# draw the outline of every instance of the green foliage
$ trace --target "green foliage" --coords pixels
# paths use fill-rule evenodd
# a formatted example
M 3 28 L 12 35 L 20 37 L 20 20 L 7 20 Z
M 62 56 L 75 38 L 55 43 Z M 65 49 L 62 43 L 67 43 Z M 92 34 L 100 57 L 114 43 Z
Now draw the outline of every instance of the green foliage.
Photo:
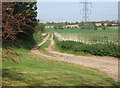
M 16 45 L 14 45 L 18 48 L 22 48 L 29 49 L 29 50 L 33 48 L 34 46 L 42 41 L 45 36 L 43 37 L 40 33 L 39 35 L 36 31 L 33 35 L 33 38 L 29 39 L 19 39 L 16 41 Z
M 78 24 L 81 29 L 85 29 L 85 22 L 81 22 Z
M 95 27 L 94 30 L 97 30 L 99 28 Z
M 48 48 L 50 44 L 50 40 L 47 41 L 41 46 L 39 48 L 40 51 L 45 54 L 54 56 L 54 55 L 46 50 L 46 48 Z
M 111 27 L 113 23 L 114 22 L 109 22 L 108 21 L 107 26 L 110 26 Z
M 56 23 L 55 25 L 54 23 L 54 28 L 57 29 L 63 29 L 64 24 L 62 23 Z
M 95 28 L 95 24 L 90 22 L 86 24 L 86 28 L 89 29 L 94 29 Z
M 52 32 L 56 32 L 62 35 L 62 37 L 68 38 L 71 37 L 71 39 L 76 36 L 76 39 L 81 40 L 84 42 L 93 43 L 99 42 L 100 43 L 111 43 L 111 42 L 115 44 L 119 43 L 118 42 L 118 27 L 106 27 L 110 30 L 101 30 L 101 26 L 100 29 L 98 26 L 97 30 L 92 29 L 94 30 L 84 30 L 77 28 L 79 29 L 75 28 L 71 28 L 62 30 L 60 29 L 55 30 L 57 29 L 46 29 L 47 31 Z M 94 40 L 96 41 L 93 41 Z
M 102 26 L 102 30 L 106 30 L 106 26 Z
M 11 63 L 8 61 L 2 63 L 3 65 L 3 70 L 2 75 L 3 73 L 2 81 L 3 87 L 6 86 L 34 86 L 32 87 L 39 86 L 75 86 L 111 86 L 117 86 L 117 82 L 115 81 L 114 80 L 98 70 L 84 67 L 72 64 L 68 64 L 68 63 L 52 61 L 44 58 L 40 56 L 35 55 L 31 55 L 27 53 L 29 52 L 24 49 L 17 49 L 16 51 L 22 54 L 22 58 L 19 64 L 15 64 Z M 19 58 L 15 57 L 13 57 L 17 59 Z
M 42 33 L 45 32 L 45 24 L 43 23 L 38 23 L 38 25 L 36 27 L 37 30 L 35 31 L 40 32 Z
M 29 49 L 29 50 L 33 48 L 36 44 L 35 40 L 33 39 L 29 40 L 31 39 L 23 39 L 25 40 L 21 39 L 18 39 L 17 42 L 16 47 L 18 48 L 22 48 Z
M 55 49 L 60 52 L 72 54 L 84 56 L 90 56 L 91 54 L 83 52 L 76 51 L 76 52 L 71 49 L 67 49 L 61 48 L 62 47 L 58 44 L 60 43 L 61 45 L 60 41 L 57 41 L 59 40 L 55 37 L 54 36 L 55 45 Z
M 37 33 L 36 31 L 33 35 L 33 38 L 37 44 L 41 42 L 42 42 L 42 40 L 47 36 L 42 36 L 42 35 Z
M 95 23 L 91 22 L 84 23 L 86 22 L 82 22 L 80 23 L 79 24 L 80 28 L 83 29 L 94 29 L 95 27 Z
M 79 26 L 84 26 L 85 24 L 85 22 L 81 22 L 80 21 Z
M 34 47 L 37 43 L 36 44 L 36 40 L 34 40 L 34 35 L 37 35 L 33 33 L 36 31 L 35 30 L 35 26 L 37 25 L 37 21 L 36 16 L 37 18 L 37 14 L 36 10 L 37 10 L 36 2 L 16 2 L 17 4 L 16 3 L 14 10 L 15 8 L 15 12 L 12 14 L 16 14 L 20 15 L 18 14 L 24 14 L 20 16 L 25 17 L 23 18 L 27 20 L 23 20 L 23 22 L 17 23 L 19 27 L 20 28 L 24 29 L 22 30 L 17 34 L 16 35 L 17 39 L 15 41 L 15 46 L 19 48 L 23 48 L 30 49 Z M 22 18 L 18 17 L 17 20 L 18 18 L 18 20 Z M 25 25 L 20 25 L 23 24 Z M 17 28 L 16 30 L 18 30 Z M 28 21 L 29 20 L 31 21 Z
M 120 56 L 120 52 L 119 54 L 118 48 L 119 46 L 118 45 L 110 44 L 93 44 L 89 45 L 91 44 L 86 44 L 78 42 L 68 41 L 61 41 L 63 42 L 58 41 L 57 44 L 57 46 L 61 48 L 62 49 L 67 50 L 71 50 L 75 52 L 83 52 L 88 53 L 93 55 L 102 56 L 109 56 L 118 57 L 119 59 Z
M 17 4 L 15 8 L 16 12 L 16 13 L 20 13 L 24 11 L 25 12 L 21 14 L 24 14 L 25 18 L 32 20 L 32 22 L 26 22 L 28 26 L 29 25 L 32 27 L 26 26 L 22 26 L 22 27 L 24 30 L 24 32 L 21 32 L 17 34 L 17 38 L 20 39 L 24 40 L 25 38 L 25 40 L 28 39 L 26 40 L 34 38 L 33 37 L 33 32 L 34 34 L 35 30 L 33 30 L 37 24 L 37 18 L 36 20 L 37 14 L 37 10 L 36 12 L 37 9 L 36 2 L 18 2 L 18 6 Z M 26 14 L 28 15 L 25 15 Z

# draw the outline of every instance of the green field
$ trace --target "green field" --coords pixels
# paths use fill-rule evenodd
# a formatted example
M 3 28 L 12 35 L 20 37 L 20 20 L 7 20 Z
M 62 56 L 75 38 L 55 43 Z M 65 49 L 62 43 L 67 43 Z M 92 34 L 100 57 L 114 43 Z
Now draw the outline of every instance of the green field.
M 79 65 L 69 64 L 64 62 L 60 62 L 49 60 L 44 57 L 38 55 L 32 54 L 30 54 L 30 50 L 29 49 L 21 48 L 11 48 L 16 52 L 18 53 L 22 56 L 10 55 L 12 56 L 8 59 L 5 59 L 3 63 L 2 62 L 3 66 L 2 68 L 3 72 L 2 80 L 3 86 L 84 86 L 84 88 L 87 88 L 87 86 L 112 86 L 116 87 L 118 86 L 117 82 L 112 79 L 112 78 L 107 76 L 107 74 L 103 73 L 98 70 L 81 66 Z M 45 51 L 44 48 L 47 48 L 50 43 L 49 41 L 44 45 L 39 48 L 40 50 L 41 51 L 47 54 L 49 53 Z M 37 42 L 42 41 L 42 38 L 38 39 L 36 39 Z M 36 35 L 36 38 L 38 38 L 39 35 Z
M 14 59 L 20 63 L 15 63 L 8 61 L 3 62 L 3 86 L 117 86 L 117 82 L 116 82 L 111 78 L 106 75 L 107 74 L 102 73 L 97 70 L 80 66 L 71 64 L 63 63 L 64 62 L 59 62 L 48 60 L 42 57 L 35 55 L 31 55 L 27 53 L 30 52 L 24 49 L 17 49 L 17 53 L 18 52 L 23 55 L 22 56 L 21 58 L 15 56 L 15 58 L 13 55 L 13 59 Z
M 55 40 L 56 45 L 56 49 L 61 52 L 64 52 L 74 54 L 85 56 L 93 55 L 98 56 L 109 56 L 113 57 L 120 58 L 120 54 L 118 50 L 118 47 L 120 46 L 113 44 L 85 44 L 80 42 L 70 41 L 57 41 L 59 40 L 55 38 L 54 40 Z
M 118 27 L 108 27 L 107 30 L 101 30 L 99 27 L 99 30 L 92 30 L 78 29 L 74 28 L 70 29 L 72 28 L 68 29 L 46 29 L 47 31 L 52 32 L 56 32 L 60 34 L 60 36 L 61 34 L 64 40 L 69 40 L 81 42 L 89 44 L 93 43 L 91 44 L 98 43 L 112 43 L 117 44 L 118 42 Z

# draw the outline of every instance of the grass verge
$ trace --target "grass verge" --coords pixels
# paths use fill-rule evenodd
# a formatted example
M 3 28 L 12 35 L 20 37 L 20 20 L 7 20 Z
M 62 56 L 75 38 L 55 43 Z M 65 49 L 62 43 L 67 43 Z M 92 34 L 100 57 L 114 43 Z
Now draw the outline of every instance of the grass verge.
M 80 66 L 72 64 L 65 63 L 63 62 L 59 62 L 48 60 L 42 57 L 35 55 L 28 54 L 28 53 L 29 52 L 24 49 L 18 49 L 17 52 L 22 54 L 22 58 L 19 60 L 19 64 L 15 64 L 11 62 L 7 61 L 3 62 L 3 86 L 87 86 L 116 86 L 117 88 L 117 82 L 116 82 L 111 78 L 107 76 L 105 75 L 107 74 L 102 73 L 97 70 Z M 14 58 L 19 59 L 18 57 L 14 57 Z
M 7 59 L 2 63 L 3 65 L 2 69 L 3 71 L 3 75 L 2 80 L 3 86 L 84 86 L 84 88 L 90 86 L 112 86 L 117 87 L 118 85 L 116 81 L 109 77 L 104 73 L 100 72 L 97 70 L 80 66 L 79 65 L 69 64 L 68 63 L 52 61 L 44 58 L 44 57 L 28 53 L 31 52 L 27 49 L 23 48 L 13 48 L 15 52 L 16 52 L 22 55 L 23 56 L 15 56 L 13 54 L 11 58 L 17 62 L 19 63 L 14 63 L 11 60 Z M 41 48 L 43 49 L 49 45 L 50 43 L 50 41 L 45 42 L 47 43 Z

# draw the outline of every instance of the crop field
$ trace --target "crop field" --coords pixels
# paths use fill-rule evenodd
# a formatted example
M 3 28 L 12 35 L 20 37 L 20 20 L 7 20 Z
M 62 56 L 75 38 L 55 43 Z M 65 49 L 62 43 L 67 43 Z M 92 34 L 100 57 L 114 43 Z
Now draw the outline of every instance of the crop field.
M 97 30 L 90 30 L 78 29 L 74 28 L 66 29 L 47 29 L 47 31 L 51 32 L 55 32 L 59 34 L 60 36 L 61 34 L 61 39 L 64 40 L 69 40 L 73 41 L 82 42 L 88 44 L 94 44 L 99 43 L 103 44 L 107 43 L 105 44 L 110 43 L 112 43 L 117 44 L 118 42 L 118 27 L 107 27 L 107 30 L 101 30 L 100 28 Z

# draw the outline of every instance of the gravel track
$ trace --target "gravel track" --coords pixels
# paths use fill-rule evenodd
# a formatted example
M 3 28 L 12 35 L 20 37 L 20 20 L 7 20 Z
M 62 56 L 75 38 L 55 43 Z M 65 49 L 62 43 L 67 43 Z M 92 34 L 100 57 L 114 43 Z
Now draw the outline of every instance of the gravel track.
M 41 43 L 34 47 L 31 51 L 32 54 L 36 54 L 41 56 L 46 57 L 46 59 L 54 60 L 57 61 L 61 61 L 69 63 L 76 64 L 84 66 L 93 68 L 98 69 L 101 71 L 106 73 L 117 81 L 118 81 L 118 59 L 113 57 L 108 57 L 92 56 L 80 56 L 71 54 L 63 53 L 59 52 L 55 50 L 55 46 L 54 43 L 55 45 L 53 38 L 53 34 L 51 34 L 52 35 L 50 39 L 51 43 L 48 48 L 46 48 L 47 51 L 55 55 L 56 56 L 51 56 L 43 53 L 37 49 L 39 47 L 44 44 L 48 39 L 49 41 L 49 38 L 50 34 L 48 33 L 48 35 Z

